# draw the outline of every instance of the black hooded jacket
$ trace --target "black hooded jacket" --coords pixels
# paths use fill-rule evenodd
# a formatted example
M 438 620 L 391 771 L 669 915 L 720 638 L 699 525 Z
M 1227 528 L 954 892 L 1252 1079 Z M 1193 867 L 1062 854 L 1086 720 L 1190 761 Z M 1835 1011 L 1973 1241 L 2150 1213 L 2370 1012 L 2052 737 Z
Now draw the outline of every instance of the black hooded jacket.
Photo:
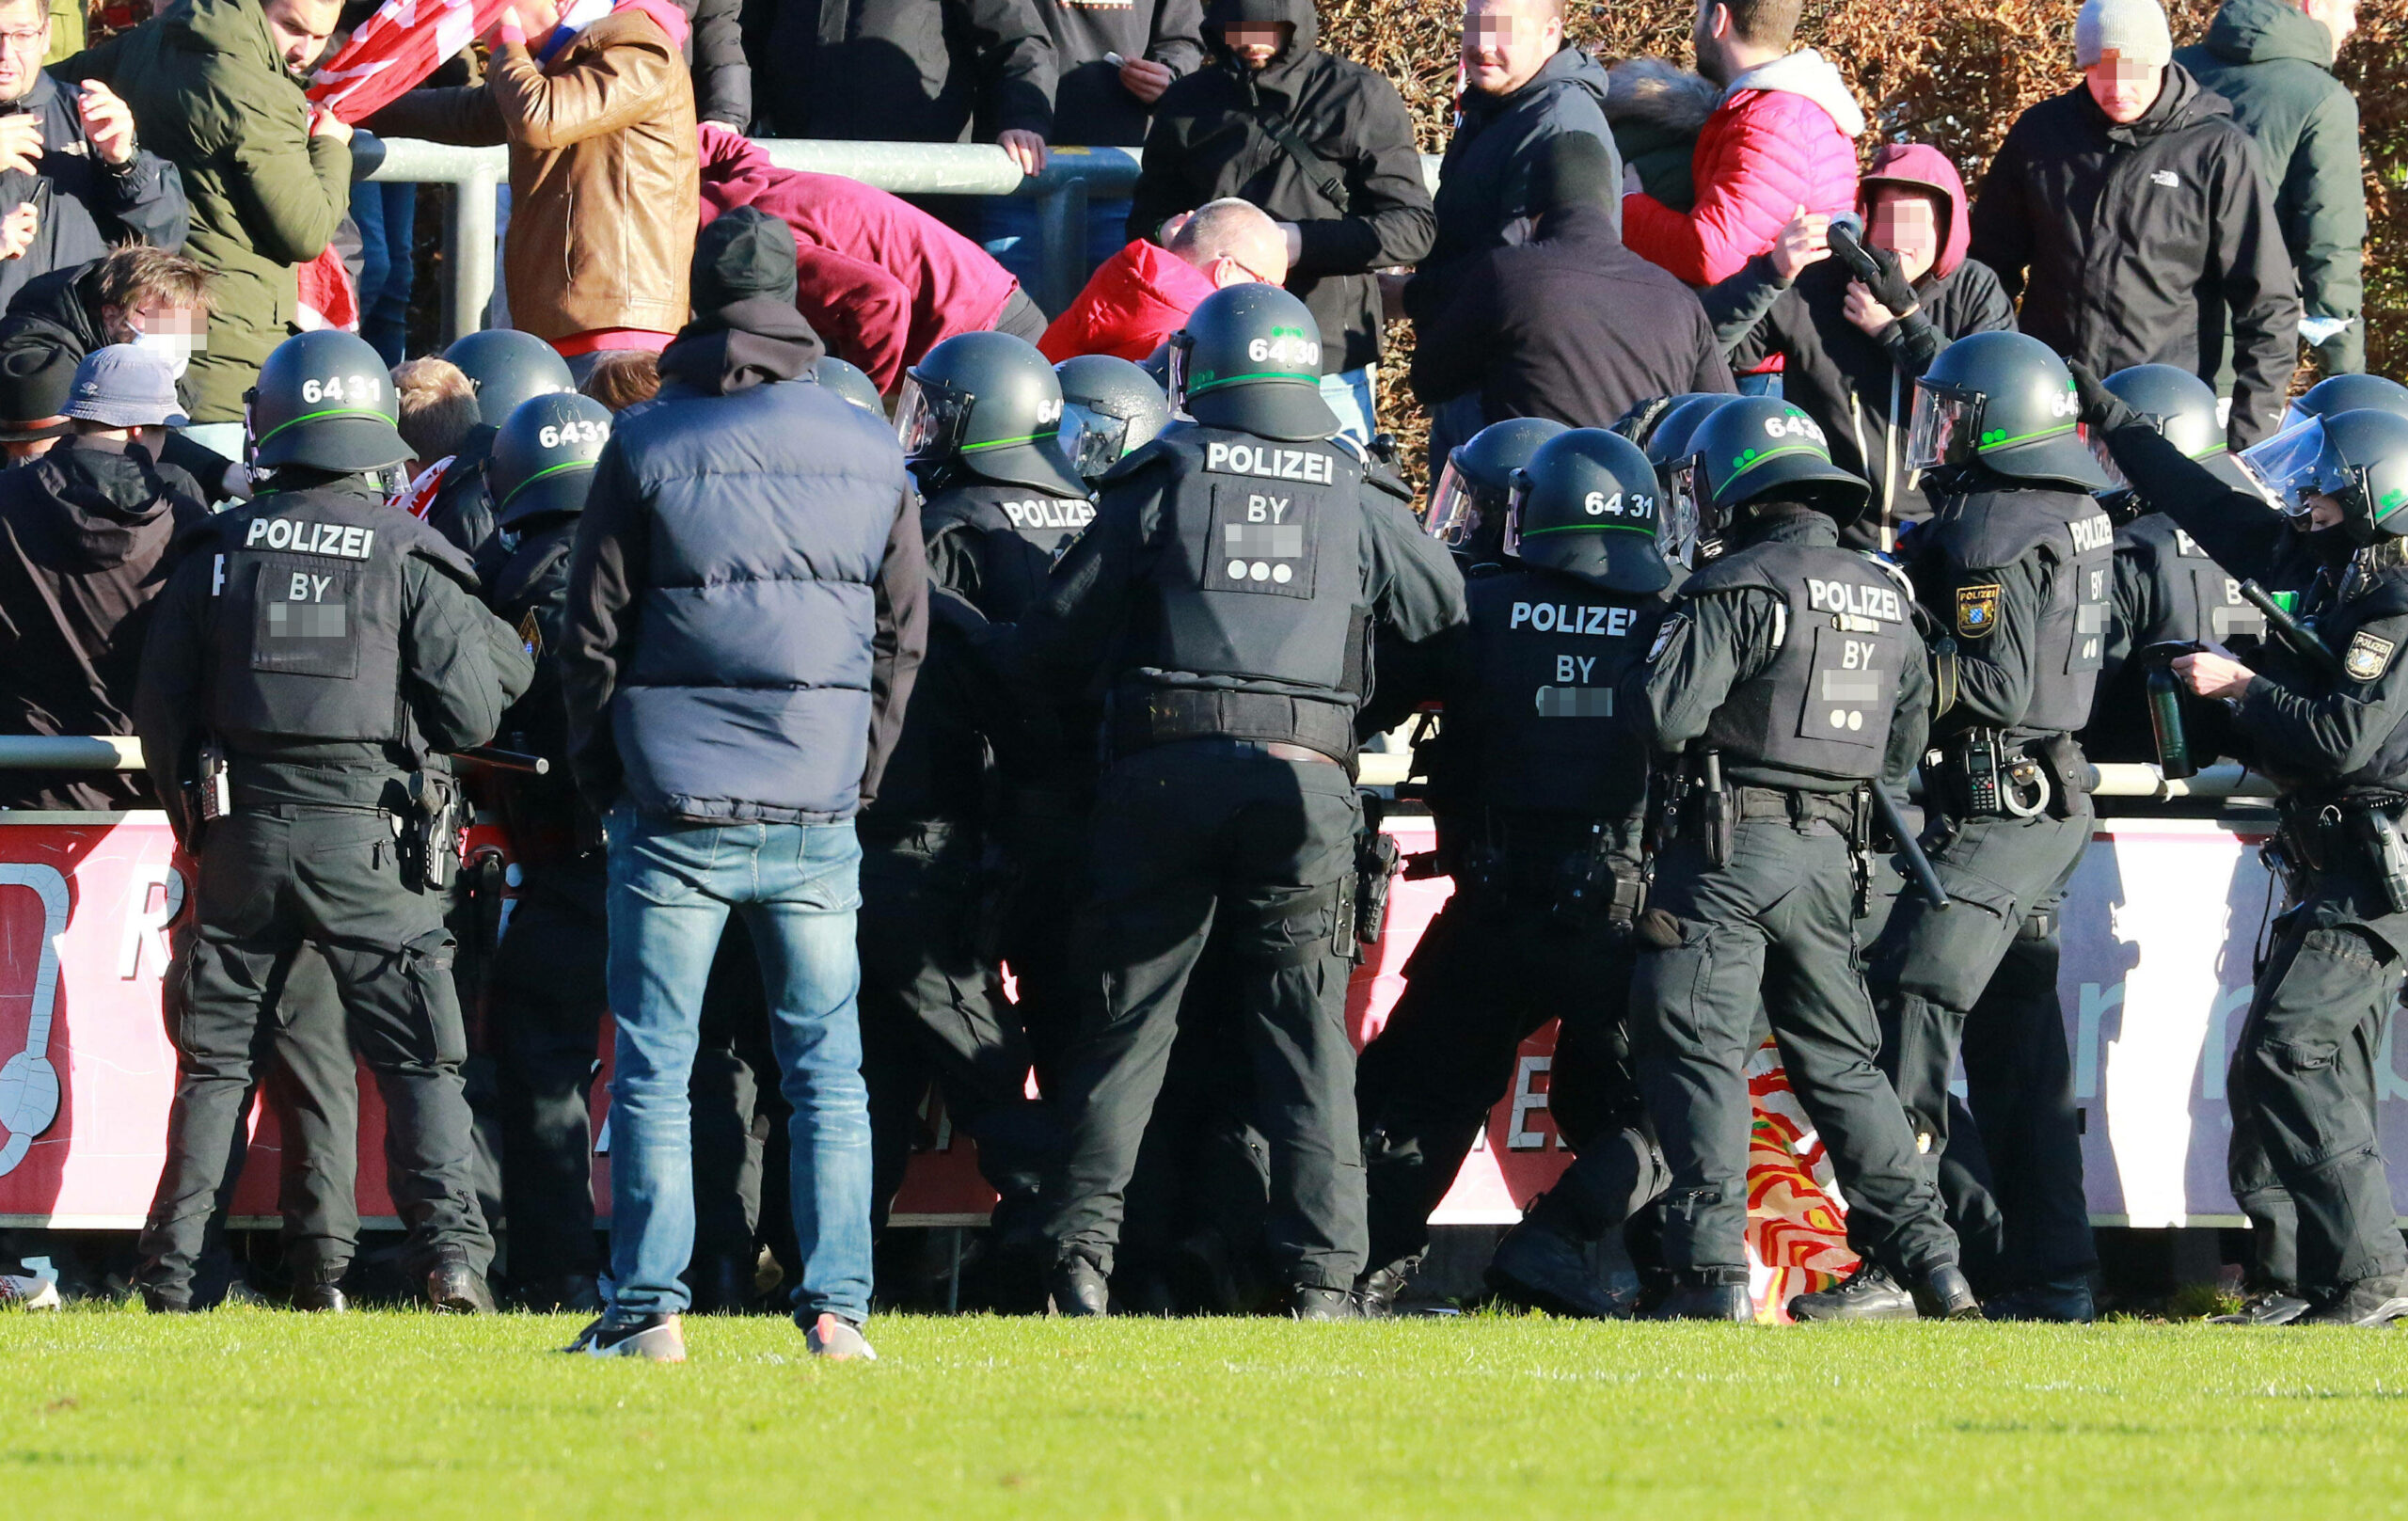
M 179 532 L 208 516 L 194 483 L 174 467 L 156 467 L 143 449 L 105 440 L 69 438 L 33 463 L 0 473 L 0 735 L 127 735 L 134 732 L 131 712 L 151 604 L 172 566 L 170 549 Z M 0 770 L 0 806 L 20 809 L 122 809 L 149 806 L 150 790 L 141 772 Z
M 1240 197 L 1301 230 L 1302 252 L 1290 270 L 1288 288 L 1307 301 L 1322 329 L 1325 373 L 1357 369 L 1377 359 L 1381 343 L 1381 304 L 1373 269 L 1418 262 L 1432 248 L 1435 224 L 1410 119 L 1393 84 L 1373 70 L 1317 50 L 1317 23 L 1309 0 L 1211 0 L 1202 31 L 1214 61 L 1173 84 L 1157 104 L 1127 228 L 1131 239 L 1153 238 L 1166 218 L 1223 197 Z M 1293 32 L 1285 47 L 1258 73 L 1238 61 L 1224 42 L 1225 27 L 1248 22 L 1286 24 Z M 1309 173 L 1263 127 L 1263 111 L 1275 111 L 1322 163 Z M 1320 188 L 1332 181 L 1343 186 L 1343 206 Z
M 2201 87 L 2179 65 L 2168 65 L 2160 98 L 2136 123 L 2111 123 L 2082 84 L 2026 111 L 2014 124 L 1987 173 L 1972 210 L 1971 257 L 1995 270 L 2008 297 L 2021 297 L 2020 329 L 2103 375 L 2142 363 L 2168 363 L 2217 383 L 2228 315 L 2234 341 L 2230 443 L 2237 451 L 2264 438 L 2280 423 L 2295 359 L 2301 307 L 2273 198 L 2257 150 L 2222 97 Z
M 776 0 L 754 87 L 755 105 L 782 136 L 854 140 L 940 142 L 991 139 L 1005 130 L 1051 134 L 1056 70 L 1053 44 L 1032 0 Z

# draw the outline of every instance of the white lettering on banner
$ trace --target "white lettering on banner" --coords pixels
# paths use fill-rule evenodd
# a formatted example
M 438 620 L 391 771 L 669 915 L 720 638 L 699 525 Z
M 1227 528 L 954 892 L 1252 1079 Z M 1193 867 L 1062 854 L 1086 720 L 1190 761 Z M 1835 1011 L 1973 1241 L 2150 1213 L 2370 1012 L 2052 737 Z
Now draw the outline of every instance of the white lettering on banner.
M 126 895 L 117 974 L 120 980 L 133 980 L 139 974 L 142 950 L 147 945 L 151 948 L 156 968 L 163 976 L 172 955 L 165 930 L 181 911 L 186 892 L 182 875 L 166 863 L 146 863 L 134 865 Z M 157 890 L 161 905 L 155 912 L 149 906 L 152 890 Z
M 23 1047 L 0 1066 L 0 1177 L 10 1173 L 25 1159 L 33 1142 L 56 1119 L 61 1093 L 60 1079 L 48 1055 L 60 974 L 58 940 L 67 931 L 71 898 L 66 879 L 54 865 L 0 862 L 0 887 L 27 887 L 40 896 L 43 911 L 43 925 Z
M 375 531 L 359 527 L 312 522 L 290 518 L 263 516 L 251 520 L 244 541 L 246 548 L 264 548 L 271 551 L 304 553 L 364 561 L 370 559 Z
M 1325 484 L 1335 483 L 1335 456 L 1320 451 L 1289 449 L 1244 443 L 1213 442 L 1207 444 L 1205 468 L 1210 472 Z
M 2071 520 L 2068 525 L 2075 550 L 2079 553 L 2089 553 L 2109 548 L 2112 545 L 2115 531 L 2112 520 L 2103 514 L 2094 514 L 2084 517 Z
M 1532 1090 L 1532 1078 L 1551 1069 L 1551 1056 L 1522 1055 L 1518 1057 L 1516 1073 L 1511 1098 L 1511 1111 L 1506 1138 L 1507 1149 L 1517 1151 L 1545 1149 L 1549 1137 L 1545 1133 L 1527 1129 L 1527 1117 L 1534 1111 L 1547 1108 L 1547 1095 Z
M 1632 608 L 1545 603 L 1515 602 L 1509 612 L 1509 630 L 1527 626 L 1535 631 L 1600 637 L 1627 637 L 1635 624 L 1636 612 Z

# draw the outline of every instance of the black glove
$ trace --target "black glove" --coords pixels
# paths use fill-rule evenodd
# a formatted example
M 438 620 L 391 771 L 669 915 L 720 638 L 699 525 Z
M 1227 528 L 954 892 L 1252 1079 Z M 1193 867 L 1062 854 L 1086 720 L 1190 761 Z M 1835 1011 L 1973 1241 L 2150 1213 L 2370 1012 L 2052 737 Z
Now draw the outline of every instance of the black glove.
M 2081 358 L 2067 359 L 2067 366 L 2076 385 L 2080 406 L 2080 420 L 2095 430 L 2114 428 L 2133 420 L 2136 415 L 2120 398 L 2106 388 L 2095 372 Z
M 1864 281 L 1870 293 L 1894 315 L 1901 316 L 1919 306 L 1919 298 L 1911 283 L 1903 274 L 1899 259 L 1894 253 L 1868 243 L 1863 246 L 1877 270 L 1877 277 Z

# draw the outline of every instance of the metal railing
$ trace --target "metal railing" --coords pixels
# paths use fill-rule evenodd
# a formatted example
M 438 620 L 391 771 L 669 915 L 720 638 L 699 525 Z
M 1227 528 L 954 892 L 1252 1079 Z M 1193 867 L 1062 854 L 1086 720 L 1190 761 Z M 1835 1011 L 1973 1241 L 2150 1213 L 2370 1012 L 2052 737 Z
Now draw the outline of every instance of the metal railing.
M 1133 188 L 1139 171 L 1138 154 L 1121 148 L 1054 147 L 1041 174 L 1024 177 L 1003 149 L 992 145 L 763 139 L 757 143 L 779 168 L 841 175 L 895 194 L 1026 198 L 1037 203 L 1040 274 L 1029 295 L 1049 313 L 1058 313 L 1075 296 L 1085 278 L 1089 199 L 1124 197 Z M 446 342 L 480 327 L 495 289 L 496 189 L 508 179 L 506 148 L 466 148 L 411 139 L 374 139 L 363 134 L 355 138 L 355 173 L 372 181 L 449 184 L 454 190 L 446 240 L 443 326 Z M 1423 156 L 1424 182 L 1435 189 L 1439 158 Z

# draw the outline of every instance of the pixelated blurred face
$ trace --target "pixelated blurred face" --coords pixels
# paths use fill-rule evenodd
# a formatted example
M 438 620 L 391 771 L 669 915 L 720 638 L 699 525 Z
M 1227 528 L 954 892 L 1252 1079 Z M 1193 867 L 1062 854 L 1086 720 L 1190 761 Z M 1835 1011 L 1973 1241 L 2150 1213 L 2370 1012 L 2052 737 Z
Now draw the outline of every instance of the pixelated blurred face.
M 1285 23 L 1248 23 L 1227 28 L 1224 35 L 1229 50 L 1249 67 L 1258 70 L 1266 66 L 1282 51 L 1292 32 L 1291 24 Z
M 2162 88 L 2163 71 L 2160 68 L 2123 58 L 2116 49 L 2103 50 L 2099 60 L 2085 71 L 2086 85 L 2095 102 L 2110 120 L 2122 125 L 2136 121 L 2148 111 Z
M 111 343 L 127 343 L 163 356 L 180 379 L 193 355 L 205 348 L 206 314 L 201 308 L 177 305 L 164 296 L 151 293 L 132 309 L 110 306 L 102 307 L 103 325 Z
M 341 14 L 341 0 L 266 0 L 261 8 L 273 43 L 287 67 L 296 74 L 307 74 L 323 54 L 337 28 Z
M 13 102 L 24 96 L 35 85 L 50 42 L 51 33 L 47 9 L 40 0 L 9 0 L 0 6 L 0 102 Z
M 1465 12 L 1461 56 L 1466 87 L 1495 96 L 1510 95 L 1527 84 L 1561 45 L 1561 24 L 1543 0 L 1472 0 Z
M 1868 210 L 1867 233 L 1871 243 L 1898 256 L 1902 272 L 1910 282 L 1919 279 L 1931 269 L 1940 252 L 1941 212 L 1933 198 L 1905 190 L 1883 188 L 1877 190 Z

